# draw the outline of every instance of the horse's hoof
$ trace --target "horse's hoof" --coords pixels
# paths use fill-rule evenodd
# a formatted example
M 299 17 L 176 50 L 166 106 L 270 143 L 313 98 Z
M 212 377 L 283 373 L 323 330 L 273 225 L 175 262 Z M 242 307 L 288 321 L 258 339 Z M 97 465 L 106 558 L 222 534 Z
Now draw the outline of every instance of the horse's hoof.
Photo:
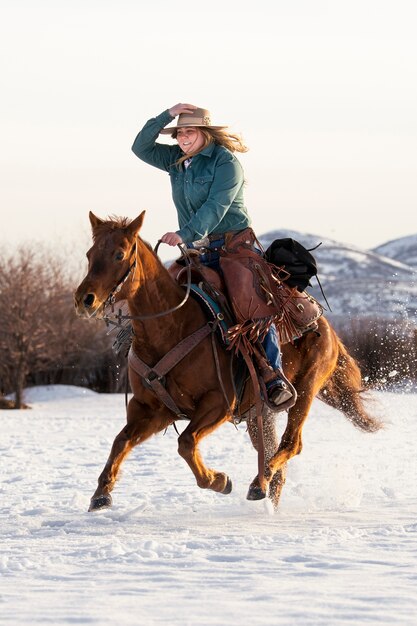
M 232 489 L 232 482 L 230 478 L 228 476 L 227 479 L 226 485 L 222 492 L 221 493 L 226 495 L 231 493 Z
M 91 499 L 90 508 L 89 506 L 88 512 L 96 511 L 100 509 L 106 508 L 110 508 L 112 505 L 112 499 L 110 495 L 101 495 L 101 496 L 94 498 Z
M 255 485 L 251 485 L 248 491 L 247 498 L 247 500 L 251 500 L 252 501 L 264 499 L 266 496 L 266 494 L 259 486 Z

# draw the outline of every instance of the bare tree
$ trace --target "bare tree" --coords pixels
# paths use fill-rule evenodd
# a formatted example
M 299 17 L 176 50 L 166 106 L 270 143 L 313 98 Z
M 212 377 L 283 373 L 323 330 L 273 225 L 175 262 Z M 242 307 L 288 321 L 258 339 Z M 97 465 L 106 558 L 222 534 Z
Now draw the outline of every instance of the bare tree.
M 22 405 L 22 393 L 27 375 L 34 363 L 46 362 L 54 351 L 54 347 L 59 345 L 57 330 L 51 322 L 52 305 L 62 299 L 61 284 L 58 268 L 50 260 L 36 250 L 22 247 L 17 250 L 16 254 L 2 259 L 0 274 L 0 349 L 3 358 L 1 372 L 15 392 L 15 398 L 17 409 Z

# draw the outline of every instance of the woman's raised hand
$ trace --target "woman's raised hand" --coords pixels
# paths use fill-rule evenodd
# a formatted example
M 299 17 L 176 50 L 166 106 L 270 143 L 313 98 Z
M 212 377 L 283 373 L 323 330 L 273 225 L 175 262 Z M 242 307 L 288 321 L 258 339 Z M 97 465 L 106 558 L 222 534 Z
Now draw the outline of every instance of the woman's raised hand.
M 182 103 L 179 103 L 169 108 L 169 112 L 172 117 L 176 117 L 178 115 L 182 113 L 186 113 L 190 114 L 194 112 L 194 110 L 198 108 L 197 106 L 189 104 Z

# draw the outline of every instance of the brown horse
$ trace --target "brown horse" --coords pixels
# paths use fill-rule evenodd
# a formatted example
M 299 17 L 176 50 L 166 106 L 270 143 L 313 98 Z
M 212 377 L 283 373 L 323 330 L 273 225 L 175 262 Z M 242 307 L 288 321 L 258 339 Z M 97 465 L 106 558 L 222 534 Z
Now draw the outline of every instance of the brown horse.
M 134 332 L 132 348 L 135 355 L 152 370 L 169 351 L 207 324 L 206 316 L 194 298 L 188 298 L 180 309 L 176 307 L 184 300 L 184 289 L 176 283 L 148 244 L 138 237 L 144 217 L 143 213 L 131 222 L 126 219 L 101 219 L 90 213 L 94 244 L 88 252 L 88 273 L 75 292 L 75 306 L 79 315 L 87 317 L 101 317 L 110 297 L 118 290 L 117 298 L 128 302 Z M 216 335 L 206 336 L 165 375 L 163 387 L 177 410 L 177 415 L 153 390 L 150 376 L 142 376 L 129 364 L 129 377 L 133 396 L 128 404 L 126 425 L 115 438 L 108 460 L 98 480 L 98 486 L 91 500 L 90 511 L 111 506 L 111 495 L 122 461 L 135 446 L 168 427 L 184 414 L 190 420 L 178 440 L 178 451 L 192 469 L 199 487 L 225 494 L 230 493 L 232 484 L 227 475 L 205 466 L 198 448 L 201 439 L 232 418 L 231 412 L 236 404 L 235 390 L 230 372 L 231 353 L 221 347 Z M 267 408 L 264 412 L 265 475 L 254 479 L 249 488 L 248 499 L 259 499 L 268 495 L 276 507 L 285 481 L 286 462 L 302 450 L 302 429 L 313 400 L 317 396 L 329 405 L 340 410 L 360 429 L 370 432 L 380 429 L 380 423 L 366 413 L 360 394 L 362 385 L 360 370 L 327 321 L 320 317 L 318 333 L 309 332 L 293 344 L 283 345 L 283 358 L 285 373 L 297 390 L 298 402 L 289 410 L 287 426 L 279 443 L 275 431 L 274 416 Z M 257 448 L 258 441 L 257 421 L 249 410 L 247 414 L 248 429 L 253 445 Z M 213 357 L 213 344 L 217 344 Z

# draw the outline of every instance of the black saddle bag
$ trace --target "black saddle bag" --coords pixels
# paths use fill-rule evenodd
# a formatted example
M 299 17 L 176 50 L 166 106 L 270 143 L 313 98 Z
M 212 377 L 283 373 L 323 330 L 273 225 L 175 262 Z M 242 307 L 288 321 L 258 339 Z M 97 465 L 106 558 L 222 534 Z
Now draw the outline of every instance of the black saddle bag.
M 317 276 L 317 263 L 310 251 L 297 241 L 291 238 L 275 239 L 265 252 L 265 257 L 267 261 L 282 269 L 283 273 L 282 279 L 291 287 L 295 287 L 301 292 L 311 285 L 310 280 L 313 276 Z M 313 250 L 318 247 L 317 245 Z

